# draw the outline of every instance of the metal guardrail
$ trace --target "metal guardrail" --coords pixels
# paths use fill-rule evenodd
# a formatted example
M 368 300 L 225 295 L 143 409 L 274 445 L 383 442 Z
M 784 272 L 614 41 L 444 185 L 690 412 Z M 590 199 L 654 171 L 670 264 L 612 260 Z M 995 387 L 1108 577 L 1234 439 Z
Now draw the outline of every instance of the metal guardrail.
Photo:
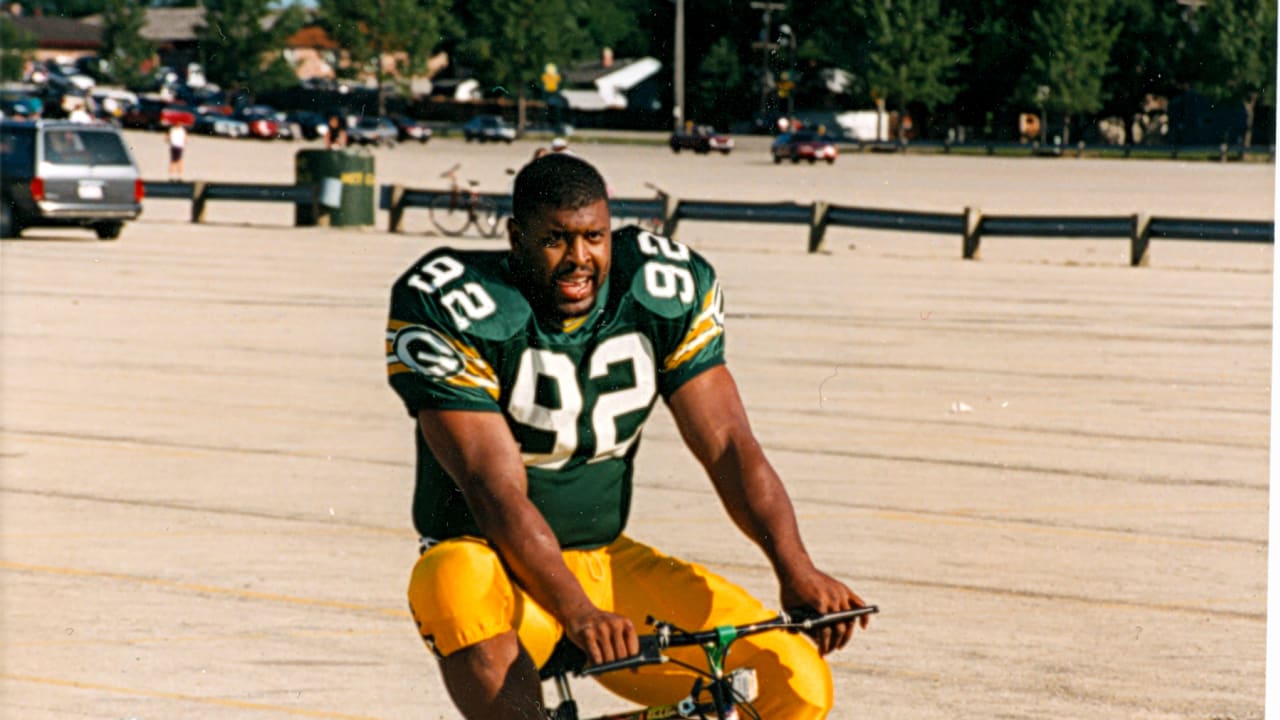
M 684 200 L 661 194 L 655 198 L 610 198 L 612 215 L 644 220 L 663 219 L 663 233 L 674 238 L 681 221 L 793 224 L 809 226 L 809 252 L 820 251 L 830 226 L 962 236 L 962 258 L 977 260 L 982 237 L 1128 238 L 1131 250 L 1130 263 L 1135 266 L 1147 264 L 1151 239 L 1264 243 L 1275 244 L 1275 222 L 1271 221 L 1159 217 L 1141 215 L 1071 216 L 985 215 L 977 208 L 967 207 L 960 213 L 884 209 L 814 203 Z M 312 186 L 197 182 L 145 182 L 147 199 L 192 199 L 192 222 L 203 222 L 205 204 L 210 200 L 286 202 L 300 206 L 299 219 L 308 205 L 313 217 L 318 217 L 318 189 Z M 379 208 L 390 211 L 389 232 L 399 232 L 406 209 L 429 207 L 432 200 L 451 191 L 383 185 L 379 193 Z M 479 193 L 495 204 L 501 217 L 511 215 L 511 198 L 509 194 Z
M 449 195 L 452 191 L 444 190 L 407 188 L 399 185 L 383 185 L 379 193 L 379 208 L 389 211 L 388 232 L 402 232 L 404 211 L 411 208 L 429 208 L 431 203 L 436 197 Z M 609 203 L 612 216 L 645 219 L 660 218 L 665 220 L 667 216 L 667 202 L 660 198 L 610 198 Z M 478 193 L 479 196 L 493 202 L 500 218 L 512 216 L 512 198 L 509 194 Z
M 227 200 L 257 202 L 280 202 L 311 207 L 313 217 L 318 215 L 318 189 L 312 185 L 245 183 L 225 182 L 172 182 L 144 181 L 145 199 L 180 199 L 192 201 L 191 218 L 192 223 L 204 223 L 207 202 L 211 200 Z
M 1150 236 L 1165 239 L 1201 240 L 1264 243 L 1275 243 L 1275 223 L 1269 222 L 1227 221 L 1217 220 L 1152 217 L 1147 231 Z

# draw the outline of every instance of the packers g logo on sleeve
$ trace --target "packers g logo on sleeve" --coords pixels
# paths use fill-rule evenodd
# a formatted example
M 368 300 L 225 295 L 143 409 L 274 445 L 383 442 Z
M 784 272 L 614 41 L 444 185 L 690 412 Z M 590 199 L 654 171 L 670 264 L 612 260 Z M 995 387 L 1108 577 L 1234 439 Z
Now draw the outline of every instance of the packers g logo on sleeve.
M 392 348 L 387 361 L 394 366 L 398 362 L 408 369 L 423 375 L 436 378 L 446 378 L 454 376 L 462 372 L 466 364 L 460 352 L 443 336 L 430 328 L 418 325 L 408 325 L 398 330 L 391 340 Z

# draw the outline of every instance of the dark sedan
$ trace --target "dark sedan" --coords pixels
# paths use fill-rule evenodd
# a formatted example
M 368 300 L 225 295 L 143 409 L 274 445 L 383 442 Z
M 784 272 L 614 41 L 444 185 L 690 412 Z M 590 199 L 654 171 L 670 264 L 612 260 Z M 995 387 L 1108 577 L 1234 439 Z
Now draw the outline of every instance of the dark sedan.
M 727 135 L 716 132 L 712 126 L 702 125 L 693 128 L 690 132 L 677 132 L 672 135 L 669 142 L 672 151 L 678 153 L 682 150 L 690 150 L 700 154 L 705 154 L 713 151 L 728 155 L 734 147 L 734 140 Z

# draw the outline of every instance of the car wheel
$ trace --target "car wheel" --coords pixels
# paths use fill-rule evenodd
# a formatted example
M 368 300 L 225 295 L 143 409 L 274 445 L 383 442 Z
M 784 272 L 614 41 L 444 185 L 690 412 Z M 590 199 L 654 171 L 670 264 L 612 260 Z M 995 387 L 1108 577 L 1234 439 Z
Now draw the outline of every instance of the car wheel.
M 835 157 L 831 157 L 826 160 L 827 164 L 832 165 L 833 165 L 835 161 Z
M 797 155 L 792 155 L 791 158 L 791 162 L 794 164 L 798 164 L 801 158 Z
M 20 229 L 15 222 L 12 208 L 8 203 L 0 204 L 0 238 L 10 238 L 18 236 Z
M 731 151 L 729 149 L 725 149 L 720 151 L 722 155 L 727 156 L 729 155 Z
M 679 154 L 681 148 L 677 145 L 673 144 L 671 148 L 674 154 Z
M 120 236 L 123 226 L 123 222 L 105 222 L 94 225 L 94 230 L 97 236 L 101 240 L 115 240 Z
M 814 164 L 817 158 L 811 157 L 807 159 L 807 160 L 810 165 Z
M 783 158 L 779 155 L 774 155 L 773 160 L 775 164 L 781 164 Z

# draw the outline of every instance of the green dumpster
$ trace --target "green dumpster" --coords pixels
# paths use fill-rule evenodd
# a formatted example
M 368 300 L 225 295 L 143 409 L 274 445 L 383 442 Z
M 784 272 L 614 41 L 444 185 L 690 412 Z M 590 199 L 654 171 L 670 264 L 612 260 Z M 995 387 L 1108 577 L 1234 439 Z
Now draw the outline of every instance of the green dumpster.
M 366 226 L 375 224 L 375 187 L 374 158 L 368 153 L 346 149 L 342 150 L 306 149 L 296 153 L 296 184 L 316 186 L 318 201 L 314 206 L 297 205 L 295 220 L 300 227 L 327 224 L 333 226 Z

